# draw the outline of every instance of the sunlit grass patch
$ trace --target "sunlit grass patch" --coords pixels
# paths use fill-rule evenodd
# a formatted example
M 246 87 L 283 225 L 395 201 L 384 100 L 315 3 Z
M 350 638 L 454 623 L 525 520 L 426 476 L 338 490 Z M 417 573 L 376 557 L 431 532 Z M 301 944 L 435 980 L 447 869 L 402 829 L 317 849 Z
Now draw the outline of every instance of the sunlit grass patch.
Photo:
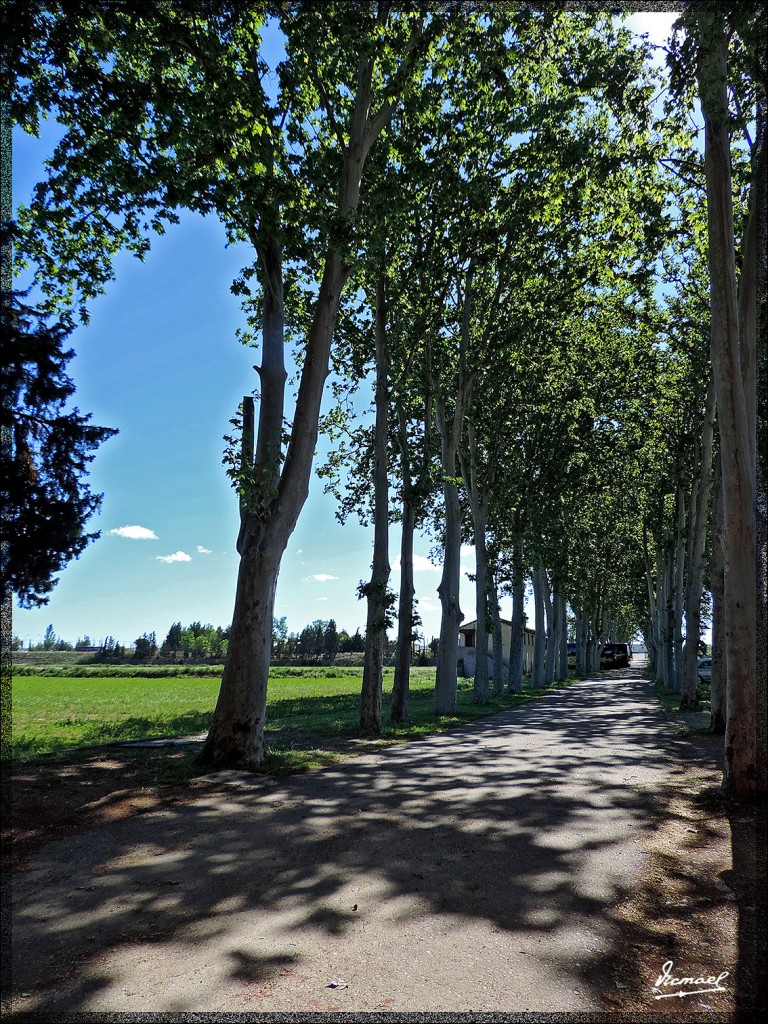
M 21 676 L 13 681 L 12 756 L 16 761 L 28 761 L 78 748 L 143 739 L 202 735 L 209 729 L 219 687 L 219 679 L 191 677 Z M 277 668 L 270 675 L 266 732 L 269 754 L 263 770 L 277 775 L 324 766 L 340 758 L 339 750 L 360 735 L 358 725 L 361 670 L 352 668 L 328 669 Z M 455 715 L 437 718 L 433 710 L 435 668 L 415 668 L 411 677 L 408 722 L 391 726 L 388 720 L 393 671 L 385 670 L 381 742 L 395 742 L 443 731 L 552 692 L 563 684 L 540 690 L 525 689 L 522 694 L 490 698 L 487 705 L 474 705 L 471 681 L 461 679 Z M 181 753 L 177 748 L 163 748 L 172 776 L 190 777 L 193 755 L 201 749 L 197 743 Z

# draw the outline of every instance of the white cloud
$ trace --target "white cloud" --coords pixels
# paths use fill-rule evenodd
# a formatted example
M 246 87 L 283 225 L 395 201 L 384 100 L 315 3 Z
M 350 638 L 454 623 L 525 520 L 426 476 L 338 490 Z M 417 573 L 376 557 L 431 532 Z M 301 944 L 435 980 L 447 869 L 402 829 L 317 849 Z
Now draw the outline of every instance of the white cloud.
M 297 555 L 301 555 L 303 553 L 303 549 L 298 549 L 296 553 Z
M 413 567 L 414 571 L 437 573 L 441 571 L 439 566 L 434 565 L 430 560 L 423 556 L 414 553 L 413 560 Z M 401 568 L 401 560 L 398 554 L 391 567 L 393 572 L 399 572 Z
M 475 550 L 474 546 L 470 545 L 463 545 L 460 549 L 460 556 L 463 557 L 473 556 L 475 554 Z
M 316 598 L 316 602 L 328 602 L 329 598 L 326 596 L 323 596 Z
M 159 539 L 155 532 L 150 529 L 137 525 L 128 525 L 110 530 L 110 534 L 130 539 L 141 540 L 155 540 Z
M 209 549 L 208 549 L 201 545 L 197 545 L 197 552 L 200 554 L 211 554 L 213 550 Z
M 339 577 L 326 573 L 319 573 L 306 577 L 305 576 L 305 581 L 309 581 L 326 582 L 331 580 L 335 580 L 339 579 Z
M 182 551 L 178 551 L 170 555 L 164 556 L 156 556 L 156 560 L 160 560 L 166 563 L 185 562 L 189 562 L 192 560 L 190 555 Z
M 418 598 L 418 605 L 419 609 L 428 612 L 434 612 L 439 610 L 439 606 L 429 598 Z

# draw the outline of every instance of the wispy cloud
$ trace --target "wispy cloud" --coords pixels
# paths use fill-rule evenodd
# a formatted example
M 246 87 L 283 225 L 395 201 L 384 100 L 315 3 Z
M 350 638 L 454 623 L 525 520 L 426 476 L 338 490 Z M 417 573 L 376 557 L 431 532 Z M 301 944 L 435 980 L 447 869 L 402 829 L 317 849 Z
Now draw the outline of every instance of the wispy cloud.
M 439 606 L 433 602 L 430 598 L 418 598 L 418 605 L 419 609 L 428 612 L 439 611 Z
M 316 598 L 316 602 L 328 602 L 329 598 L 326 596 L 323 596 Z
M 473 556 L 475 552 L 474 546 L 470 545 L 462 545 L 460 549 L 460 556 L 463 557 Z
M 433 564 L 428 558 L 414 553 L 413 560 L 413 568 L 415 572 L 425 572 L 436 573 L 440 572 L 440 567 Z M 399 572 L 401 569 L 401 560 L 398 554 L 392 565 L 392 571 Z
M 196 549 L 199 554 L 203 554 L 207 555 L 212 553 L 212 550 L 205 547 L 201 545 L 197 545 L 197 549 Z
M 339 579 L 339 577 L 326 573 L 318 573 L 305 577 L 305 581 L 310 581 L 325 582 Z
M 190 555 L 189 555 L 183 551 L 178 551 L 170 555 L 164 556 L 156 556 L 156 560 L 162 561 L 166 563 L 185 562 L 189 562 L 192 560 Z
M 159 539 L 153 530 L 144 527 L 139 525 L 128 525 L 110 530 L 110 534 L 130 539 L 139 540 L 155 540 Z

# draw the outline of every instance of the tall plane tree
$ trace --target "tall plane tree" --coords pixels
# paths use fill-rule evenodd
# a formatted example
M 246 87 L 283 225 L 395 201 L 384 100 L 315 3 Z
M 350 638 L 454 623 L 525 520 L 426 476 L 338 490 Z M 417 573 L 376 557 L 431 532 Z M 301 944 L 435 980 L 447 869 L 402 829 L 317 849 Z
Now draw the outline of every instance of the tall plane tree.
M 716 397 L 722 476 L 725 628 L 728 683 L 726 699 L 725 787 L 732 795 L 746 799 L 765 792 L 767 786 L 765 760 L 760 751 L 760 720 L 765 714 L 764 679 L 757 680 L 757 607 L 765 585 L 757 574 L 757 538 L 758 506 L 757 481 L 757 317 L 758 263 L 757 240 L 760 220 L 765 220 L 764 194 L 766 114 L 764 40 L 765 4 L 752 7 L 720 6 L 703 9 L 690 5 L 681 20 L 688 36 L 680 50 L 693 64 L 705 123 L 705 173 L 707 190 L 711 310 L 711 355 Z M 732 193 L 732 148 L 729 88 L 755 111 L 758 130 L 753 149 L 753 179 L 748 217 L 743 236 L 738 271 Z M 747 70 L 740 82 L 734 68 Z
M 241 499 L 240 562 L 231 635 L 219 698 L 202 757 L 213 764 L 255 767 L 264 757 L 264 723 L 275 589 L 283 552 L 306 499 L 333 334 L 343 290 L 351 270 L 354 228 L 366 158 L 388 123 L 401 95 L 417 81 L 428 49 L 441 30 L 444 14 L 396 11 L 390 3 L 319 8 L 306 5 L 275 8 L 288 57 L 279 67 L 275 95 L 267 90 L 269 71 L 260 46 L 265 6 L 256 3 L 171 6 L 158 1 L 137 9 L 99 5 L 76 45 L 76 59 L 57 43 L 64 17 L 56 4 L 40 19 L 28 58 L 35 94 L 67 129 L 26 220 L 26 255 L 37 262 L 49 293 L 84 303 L 111 278 L 111 256 L 121 247 L 145 253 L 152 230 L 163 230 L 181 207 L 219 215 L 231 240 L 251 243 L 256 257 L 235 285 L 254 315 L 261 338 L 258 421 L 254 424 L 253 448 L 230 467 Z M 311 325 L 301 347 L 301 374 L 294 415 L 286 437 L 285 306 L 300 275 L 313 290 Z M 19 120 L 34 131 L 28 98 L 19 96 Z

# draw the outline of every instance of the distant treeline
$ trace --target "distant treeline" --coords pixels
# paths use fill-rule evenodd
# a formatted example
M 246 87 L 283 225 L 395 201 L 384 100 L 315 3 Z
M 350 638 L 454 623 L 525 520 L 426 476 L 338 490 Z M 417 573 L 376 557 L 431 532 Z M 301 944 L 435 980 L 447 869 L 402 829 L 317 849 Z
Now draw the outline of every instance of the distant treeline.
M 221 663 L 226 657 L 231 627 L 214 626 L 196 621 L 185 627 L 179 622 L 173 623 L 162 643 L 158 644 L 156 632 L 146 632 L 136 638 L 132 650 L 120 644 L 110 635 L 98 645 L 93 645 L 88 634 L 71 644 L 56 635 L 53 625 L 48 626 L 42 643 L 26 648 L 39 658 L 41 653 L 56 653 L 71 652 L 89 656 L 87 660 L 96 664 L 134 662 L 188 661 Z M 298 632 L 288 631 L 286 617 L 273 619 L 272 644 L 272 657 L 277 662 L 313 663 L 334 661 L 337 657 L 343 657 L 345 662 L 353 662 L 365 651 L 365 634 L 358 628 L 352 635 L 345 629 L 339 630 L 334 619 L 313 621 Z M 420 645 L 414 654 L 422 661 L 435 654 L 436 643 L 434 639 L 428 649 Z M 14 651 L 24 649 L 20 639 L 14 636 Z M 394 654 L 394 643 L 388 645 L 387 657 Z M 80 674 L 72 669 L 72 675 Z

